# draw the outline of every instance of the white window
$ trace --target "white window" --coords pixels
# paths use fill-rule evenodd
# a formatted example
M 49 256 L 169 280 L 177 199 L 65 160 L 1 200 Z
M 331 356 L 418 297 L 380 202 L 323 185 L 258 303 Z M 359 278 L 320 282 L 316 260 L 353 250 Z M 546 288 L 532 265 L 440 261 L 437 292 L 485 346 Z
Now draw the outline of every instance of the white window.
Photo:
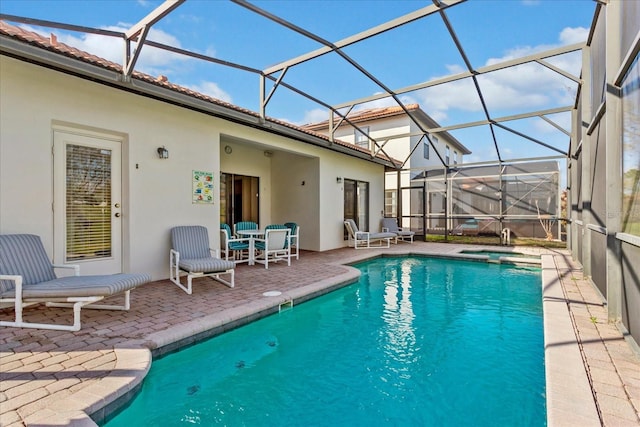
M 397 210 L 397 190 L 385 190 L 385 207 L 384 211 L 385 217 L 395 217 Z
M 430 145 L 428 141 L 426 139 L 423 144 L 423 156 L 425 159 L 429 159 L 430 155 Z
M 445 161 L 447 165 L 449 164 L 450 160 L 450 148 L 447 144 L 446 149 L 446 156 Z
M 366 127 L 361 127 L 362 131 L 358 130 L 359 129 L 354 129 L 354 141 L 356 145 L 367 148 L 369 147 L 369 140 L 367 136 L 368 133 L 369 135 L 369 126 L 364 126 Z
M 454 151 L 454 164 L 458 164 L 458 152 L 456 151 Z

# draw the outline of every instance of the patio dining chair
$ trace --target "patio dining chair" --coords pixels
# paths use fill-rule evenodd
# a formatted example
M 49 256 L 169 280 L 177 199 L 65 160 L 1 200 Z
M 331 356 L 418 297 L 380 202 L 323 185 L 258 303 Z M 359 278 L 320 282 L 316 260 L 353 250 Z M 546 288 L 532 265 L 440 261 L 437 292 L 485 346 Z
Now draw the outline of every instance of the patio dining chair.
M 237 232 L 243 230 L 257 230 L 258 228 L 258 224 L 252 221 L 242 221 L 235 224 L 234 225 L 234 236 L 238 236 Z
M 343 221 L 348 233 L 348 245 L 352 246 L 356 249 L 363 249 L 375 247 L 379 248 L 382 247 L 390 248 L 390 240 L 396 238 L 396 234 L 388 232 L 373 232 L 359 231 L 358 227 L 353 219 L 347 219 Z
M 151 281 L 151 275 L 144 273 L 124 273 L 105 275 L 80 275 L 80 265 L 56 265 L 51 263 L 39 236 L 28 234 L 12 234 L 8 235 L 0 235 L 0 308 L 13 306 L 15 311 L 15 321 L 0 321 L 0 326 L 8 326 L 70 331 L 79 331 L 81 327 L 81 308 L 117 310 L 130 310 L 130 291 L 137 287 Z M 23 318 L 23 308 L 37 303 L 44 303 L 49 307 L 72 307 L 74 313 L 72 325 L 27 322 Z M 94 304 L 102 299 L 118 294 L 124 294 L 124 301 L 122 305 Z M 73 276 L 57 277 L 55 269 L 73 269 Z
M 291 257 L 296 257 L 294 258 L 299 259 L 299 237 L 300 227 L 294 222 L 286 222 L 284 225 L 290 229 L 290 239 L 291 253 Z
M 403 241 L 413 243 L 413 240 L 415 233 L 414 231 L 408 230 L 398 227 L 398 224 L 395 218 L 381 218 L 381 228 L 382 232 L 390 232 L 396 234 L 395 244 L 399 241 Z
M 170 280 L 188 294 L 192 295 L 192 279 L 202 277 L 211 277 L 232 288 L 234 287 L 235 262 L 218 258 L 216 251 L 210 248 L 207 228 L 203 226 L 178 226 L 171 229 L 171 236 L 172 248 L 170 252 Z M 182 285 L 180 275 L 187 275 L 187 285 Z M 223 279 L 221 275 L 229 275 L 229 279 Z
M 256 238 L 255 241 L 256 256 L 254 261 L 265 265 L 266 270 L 270 263 L 286 260 L 289 267 L 291 264 L 291 248 L 289 240 L 290 229 L 284 225 L 275 224 L 269 225 L 265 228 L 265 235 L 264 239 Z
M 225 223 L 220 223 L 220 240 L 221 250 L 224 255 L 225 260 L 229 260 L 230 256 L 232 261 L 236 263 L 248 262 L 250 258 L 248 252 L 250 249 L 250 238 L 246 237 L 233 237 L 229 225 Z

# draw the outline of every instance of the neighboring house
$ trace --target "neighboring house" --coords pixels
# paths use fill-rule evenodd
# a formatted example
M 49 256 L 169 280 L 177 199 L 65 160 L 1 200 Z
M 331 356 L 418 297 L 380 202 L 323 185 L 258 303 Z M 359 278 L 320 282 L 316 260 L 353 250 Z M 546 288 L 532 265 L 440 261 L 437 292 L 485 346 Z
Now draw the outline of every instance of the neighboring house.
M 367 150 L 346 143 L 330 141 L 327 137 L 206 96 L 155 77 L 136 72 L 129 78 L 124 78 L 121 66 L 57 42 L 0 21 L 0 233 L 31 233 L 40 235 L 51 258 L 57 263 L 80 263 L 85 274 L 130 271 L 149 271 L 155 280 L 168 277 L 169 230 L 176 225 L 202 224 L 208 227 L 213 248 L 219 246 L 219 222 L 253 219 L 262 225 L 292 221 L 301 225 L 301 248 L 320 252 L 347 245 L 343 234 L 343 206 L 356 206 L 365 228 L 378 229 L 384 202 L 382 191 L 385 169 L 394 163 L 381 155 L 372 158 Z M 193 179 L 196 175 L 213 183 L 210 200 L 198 200 Z M 355 185 L 359 190 L 354 200 L 350 189 Z M 166 159 L 159 153 L 163 148 L 167 151 Z
M 452 166 L 463 163 L 463 156 L 471 153 L 465 146 L 448 132 L 431 133 L 429 137 L 438 153 L 434 153 L 434 149 L 426 138 L 422 138 L 422 133 L 415 121 L 419 123 L 422 129 L 432 129 L 441 127 L 438 123 L 424 112 L 417 104 L 408 104 L 404 108 L 411 114 L 412 118 L 399 106 L 365 109 L 347 115 L 349 122 L 343 121 L 334 131 L 334 138 L 357 145 L 369 150 L 378 150 L 371 139 L 375 140 L 389 156 L 404 162 L 409 157 L 404 168 L 427 168 L 442 167 L 443 162 Z M 328 121 L 305 125 L 304 128 L 313 131 L 330 136 Z M 353 127 L 350 123 L 356 124 L 357 128 Z M 420 146 L 413 150 L 419 142 Z
M 385 181 L 385 216 L 394 217 L 404 217 L 402 225 L 406 227 L 413 225 L 408 217 L 423 212 L 412 212 L 409 191 L 412 179 L 426 170 L 441 168 L 446 164 L 451 167 L 463 163 L 464 155 L 472 154 L 462 143 L 446 131 L 429 134 L 430 143 L 420 130 L 440 128 L 439 124 L 422 110 L 418 104 L 409 104 L 405 106 L 411 117 L 400 106 L 365 109 L 347 115 L 349 122 L 343 120 L 333 133 L 333 137 L 338 140 L 352 143 L 369 150 L 376 152 L 381 148 L 388 156 L 404 163 L 403 169 L 409 173 L 401 173 L 400 186 L 406 194 L 402 199 L 402 204 L 398 204 L 398 179 L 396 173 L 388 173 Z M 306 129 L 330 136 L 329 121 L 305 125 Z

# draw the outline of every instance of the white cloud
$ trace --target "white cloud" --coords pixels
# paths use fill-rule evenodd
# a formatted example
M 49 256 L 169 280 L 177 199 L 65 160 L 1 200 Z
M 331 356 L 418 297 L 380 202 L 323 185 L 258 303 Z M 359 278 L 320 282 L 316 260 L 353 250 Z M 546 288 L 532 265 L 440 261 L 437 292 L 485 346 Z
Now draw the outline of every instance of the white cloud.
M 328 110 L 323 108 L 315 108 L 317 109 L 308 110 L 304 112 L 304 116 L 302 122 L 297 124 L 303 125 L 320 122 L 328 120 Z M 285 119 L 286 122 L 290 120 Z
M 187 87 L 195 91 L 229 103 L 233 103 L 231 95 L 222 89 L 218 84 L 214 82 L 203 81 L 198 84 L 194 85 L 186 84 L 182 84 L 182 86 Z
M 216 57 L 217 53 L 216 49 L 212 46 L 208 46 L 206 49 L 204 54 L 211 57 Z
M 368 109 L 380 108 L 384 108 L 388 107 L 399 106 L 395 99 L 390 96 L 384 98 L 378 99 L 361 104 L 354 107 L 351 113 Z M 401 102 L 405 105 L 409 104 L 418 103 L 418 100 L 411 96 L 407 95 L 400 95 L 399 98 Z M 341 113 L 345 113 L 349 110 L 343 109 Z M 381 93 L 379 92 L 373 94 L 378 95 Z
M 123 64 L 124 50 L 124 42 L 121 38 L 92 34 L 84 34 L 79 37 L 74 34 L 66 33 L 58 33 L 57 37 L 60 42 L 97 56 L 119 64 Z M 150 75 L 171 74 L 178 70 L 189 58 L 160 49 L 148 46 L 144 46 L 136 65 L 136 69 Z M 161 30 L 151 28 L 147 39 L 176 47 L 181 47 L 180 41 L 175 37 Z M 115 26 L 104 27 L 101 29 L 120 32 L 125 32 L 130 28 L 130 24 L 120 23 Z M 33 31 L 45 37 L 49 37 L 50 33 L 30 26 L 21 26 L 29 31 Z M 137 43 L 132 43 L 132 50 L 136 48 Z
M 571 104 L 575 97 L 575 83 L 552 70 L 537 63 L 529 63 L 477 76 L 486 103 L 490 112 L 496 111 L 515 110 L 522 112 Z M 472 80 L 469 78 L 430 87 L 416 93 L 420 104 L 426 112 L 439 121 L 446 120 L 454 111 L 469 112 L 482 112 L 482 105 Z M 564 28 L 559 35 L 559 43 L 555 45 L 519 46 L 506 51 L 502 57 L 487 59 L 484 65 L 490 65 L 514 59 L 566 45 L 585 41 L 589 30 L 581 28 Z M 578 77 L 582 65 L 580 53 L 573 53 L 546 59 L 552 64 Z M 459 65 L 449 65 L 450 76 L 465 70 Z M 436 76 L 432 79 L 437 79 L 444 76 Z
M 584 42 L 587 40 L 589 29 L 582 27 L 571 28 L 569 27 L 562 30 L 560 34 L 560 41 L 564 44 L 572 44 Z

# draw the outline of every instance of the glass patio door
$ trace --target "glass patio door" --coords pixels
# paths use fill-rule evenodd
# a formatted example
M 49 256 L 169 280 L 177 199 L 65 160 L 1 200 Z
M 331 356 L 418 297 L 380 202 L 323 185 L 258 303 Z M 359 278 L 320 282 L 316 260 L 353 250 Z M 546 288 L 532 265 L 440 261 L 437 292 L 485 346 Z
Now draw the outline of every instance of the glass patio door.
M 55 130 L 54 135 L 54 262 L 62 264 L 81 264 L 81 274 L 103 274 L 118 273 L 122 271 L 122 212 L 121 189 L 121 140 L 105 138 L 97 135 L 87 135 Z
M 259 177 L 232 174 L 222 172 L 220 176 L 220 222 L 229 224 L 233 229 L 233 224 L 242 221 L 252 221 L 259 224 Z
M 344 179 L 344 219 L 353 219 L 358 227 L 359 231 L 369 231 L 369 183 L 365 182 L 348 179 Z M 347 237 L 345 228 L 345 230 L 345 240 Z

